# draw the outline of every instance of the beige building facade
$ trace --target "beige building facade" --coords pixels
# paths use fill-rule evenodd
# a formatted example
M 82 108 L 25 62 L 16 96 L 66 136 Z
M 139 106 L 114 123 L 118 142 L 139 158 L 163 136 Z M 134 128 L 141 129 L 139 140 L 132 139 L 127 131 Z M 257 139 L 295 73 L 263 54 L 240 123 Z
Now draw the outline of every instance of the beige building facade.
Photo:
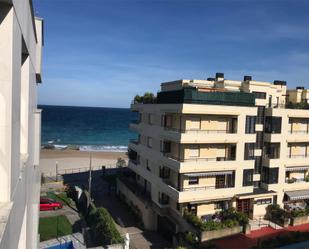
M 41 112 L 37 108 L 37 91 L 38 83 L 41 83 L 41 54 L 43 43 L 43 21 L 39 18 L 34 18 L 32 1 L 26 0 L 0 0 L 0 125 L 0 239 L 0 249 L 22 249 L 27 248 L 31 249 L 38 248 L 38 230 L 40 183 L 39 163 L 41 123 Z
M 220 210 L 232 207 L 247 214 L 253 220 L 264 216 L 268 205 L 277 203 L 283 207 L 285 203 L 299 201 L 309 198 L 309 116 L 309 108 L 306 89 L 299 87 L 295 90 L 288 90 L 285 81 L 264 82 L 254 81 L 251 76 L 245 76 L 242 81 L 226 80 L 223 73 L 217 73 L 215 78 L 204 80 L 181 80 L 162 83 L 155 104 L 132 103 L 131 110 L 138 113 L 138 120 L 131 124 L 131 128 L 139 134 L 137 141 L 131 141 L 129 145 L 129 167 L 137 186 L 147 197 L 153 211 L 152 219 L 144 220 L 147 228 L 162 229 L 167 233 L 176 233 L 182 230 L 182 215 L 186 209 L 205 220 Z

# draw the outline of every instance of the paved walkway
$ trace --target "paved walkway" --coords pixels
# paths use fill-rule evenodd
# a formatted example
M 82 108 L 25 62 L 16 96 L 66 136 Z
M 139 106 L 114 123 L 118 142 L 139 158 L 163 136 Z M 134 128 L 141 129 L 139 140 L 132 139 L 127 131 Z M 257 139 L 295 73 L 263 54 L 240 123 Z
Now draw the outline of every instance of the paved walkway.
M 292 231 L 303 231 L 301 232 L 309 231 L 309 224 L 305 224 L 307 225 L 296 226 L 292 227 L 292 226 L 285 228 L 280 229 L 276 229 L 269 227 L 265 227 L 259 230 L 253 231 L 249 235 L 241 234 L 236 235 L 216 240 L 213 242 L 221 249 L 249 249 L 252 247 L 257 245 L 259 241 L 261 241 L 273 238 L 278 236 L 281 235 L 287 234 Z
M 133 217 L 131 213 L 125 205 L 115 197 L 115 193 L 109 195 L 108 190 L 108 183 L 102 180 L 101 176 L 101 172 L 93 172 L 92 179 L 92 197 L 97 207 L 105 207 L 109 211 L 116 222 L 116 224 L 120 231 L 124 234 L 129 233 L 130 237 L 130 248 L 143 249 L 156 249 L 171 248 L 170 243 L 165 240 L 158 232 L 154 231 L 144 231 L 137 227 L 137 220 Z M 66 183 L 70 183 L 71 182 L 78 186 L 87 186 L 88 174 L 84 173 L 76 174 L 71 176 L 67 175 L 63 177 Z

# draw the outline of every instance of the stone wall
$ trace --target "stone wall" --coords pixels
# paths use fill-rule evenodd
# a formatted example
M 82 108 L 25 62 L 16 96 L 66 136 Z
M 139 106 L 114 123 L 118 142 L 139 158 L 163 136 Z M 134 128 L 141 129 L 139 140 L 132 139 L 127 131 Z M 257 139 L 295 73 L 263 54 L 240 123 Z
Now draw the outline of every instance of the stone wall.
M 243 229 L 243 227 L 241 226 L 237 226 L 232 228 L 227 228 L 219 230 L 209 231 L 201 232 L 200 237 L 201 242 L 208 241 L 214 239 L 225 237 L 237 234 L 242 233 Z
M 129 201 L 131 201 L 138 207 L 142 214 L 142 219 L 146 230 L 156 230 L 156 216 L 150 205 L 146 202 L 138 197 L 123 183 L 118 179 L 117 180 L 117 193 L 122 193 L 126 198 L 126 202 L 130 205 Z
M 309 223 L 309 216 L 303 216 L 301 217 L 297 217 L 291 218 L 291 225 L 294 226 L 300 225 L 307 224 Z

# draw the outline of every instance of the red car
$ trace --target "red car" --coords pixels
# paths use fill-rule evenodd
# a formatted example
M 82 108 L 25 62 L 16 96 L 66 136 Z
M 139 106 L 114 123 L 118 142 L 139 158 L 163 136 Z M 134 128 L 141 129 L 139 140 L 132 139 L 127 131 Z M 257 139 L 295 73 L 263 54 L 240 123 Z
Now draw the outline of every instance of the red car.
M 52 199 L 48 198 L 43 197 L 45 198 L 40 198 L 40 211 L 54 210 L 61 209 L 63 206 L 61 202 L 58 202 Z

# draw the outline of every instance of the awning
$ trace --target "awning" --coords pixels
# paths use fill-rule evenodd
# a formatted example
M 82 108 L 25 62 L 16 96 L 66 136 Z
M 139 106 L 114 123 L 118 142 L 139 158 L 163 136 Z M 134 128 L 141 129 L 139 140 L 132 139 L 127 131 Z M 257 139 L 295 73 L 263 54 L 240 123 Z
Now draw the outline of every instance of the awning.
M 288 191 L 284 193 L 288 196 L 289 200 L 300 200 L 309 199 L 309 189 L 307 190 L 292 191 Z
M 233 171 L 213 171 L 215 172 L 210 172 L 194 173 L 190 173 L 184 174 L 185 176 L 190 177 L 203 177 L 210 176 L 227 175 L 232 175 L 233 173 Z
M 309 166 L 303 166 L 301 167 L 290 167 L 286 168 L 287 173 L 288 172 L 295 171 L 302 171 L 309 170 Z

